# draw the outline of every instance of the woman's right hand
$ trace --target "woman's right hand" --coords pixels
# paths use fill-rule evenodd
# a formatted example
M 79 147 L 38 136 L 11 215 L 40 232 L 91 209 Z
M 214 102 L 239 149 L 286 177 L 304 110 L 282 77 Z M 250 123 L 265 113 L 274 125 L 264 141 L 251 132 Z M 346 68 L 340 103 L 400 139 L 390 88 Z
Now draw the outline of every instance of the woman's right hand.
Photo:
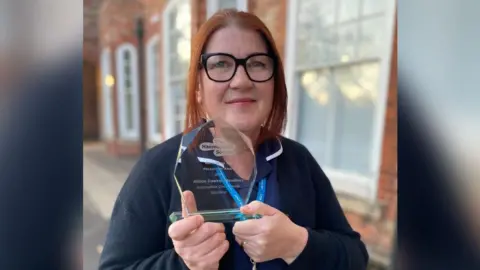
M 169 228 L 169 235 L 173 241 L 174 248 L 176 252 L 183 260 L 190 270 L 205 270 L 218 269 L 220 260 L 229 248 L 229 243 L 226 237 L 224 225 L 220 223 L 205 222 L 201 215 L 187 217 L 174 223 Z M 196 211 L 196 203 L 193 193 L 189 191 L 185 191 L 184 196 L 187 206 L 190 211 Z

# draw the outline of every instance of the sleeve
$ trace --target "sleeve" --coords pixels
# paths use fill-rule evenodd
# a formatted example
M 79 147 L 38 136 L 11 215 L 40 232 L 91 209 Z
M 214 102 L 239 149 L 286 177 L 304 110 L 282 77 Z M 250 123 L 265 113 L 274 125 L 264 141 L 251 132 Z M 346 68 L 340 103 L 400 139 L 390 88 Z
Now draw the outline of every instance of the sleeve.
M 331 270 L 359 270 L 366 269 L 369 258 L 367 250 L 358 233 L 353 230 L 348 221 L 342 209 L 329 180 L 323 171 L 308 150 L 305 147 L 316 196 L 316 228 L 307 228 L 308 234 L 308 240 L 306 246 L 300 255 L 290 265 L 288 269 L 311 269 L 314 264 L 316 269 Z
M 168 180 L 169 174 L 165 166 L 155 166 L 164 173 L 156 173 L 154 178 L 151 166 L 144 155 L 135 166 L 127 179 L 118 196 L 112 214 L 104 248 L 101 256 L 99 269 L 104 270 L 122 269 L 137 270 L 143 269 L 174 270 L 188 269 L 182 260 L 173 249 L 166 249 L 168 238 L 167 212 L 169 208 L 171 185 Z

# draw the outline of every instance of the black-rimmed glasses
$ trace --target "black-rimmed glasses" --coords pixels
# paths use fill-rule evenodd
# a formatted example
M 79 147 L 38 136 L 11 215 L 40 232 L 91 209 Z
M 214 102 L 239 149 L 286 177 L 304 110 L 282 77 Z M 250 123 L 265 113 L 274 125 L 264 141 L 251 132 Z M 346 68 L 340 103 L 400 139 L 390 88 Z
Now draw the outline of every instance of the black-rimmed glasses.
M 258 53 L 252 54 L 245 58 L 241 59 L 237 58 L 230 54 L 224 53 L 210 53 L 201 55 L 201 63 L 209 79 L 216 82 L 226 82 L 232 79 L 236 73 L 239 65 L 243 66 L 249 79 L 254 82 L 265 82 L 271 79 L 274 74 L 275 61 L 272 55 L 265 53 Z

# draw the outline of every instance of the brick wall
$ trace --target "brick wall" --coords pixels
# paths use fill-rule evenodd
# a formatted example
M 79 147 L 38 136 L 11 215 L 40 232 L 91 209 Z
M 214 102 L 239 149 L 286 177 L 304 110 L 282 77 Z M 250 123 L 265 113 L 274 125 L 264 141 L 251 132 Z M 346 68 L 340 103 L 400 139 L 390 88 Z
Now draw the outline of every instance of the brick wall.
M 105 48 L 109 48 L 111 53 L 111 69 L 114 77 L 116 77 L 116 66 L 115 51 L 122 43 L 129 43 L 137 47 L 138 43 L 135 30 L 136 28 L 136 19 L 139 17 L 144 17 L 146 12 L 146 8 L 144 3 L 136 0 L 104 0 L 99 12 L 99 45 L 101 49 Z M 117 139 L 107 142 L 107 149 L 111 154 L 118 155 L 137 155 L 140 151 L 140 147 L 138 142 L 124 142 Z M 113 112 L 114 138 L 118 138 L 118 128 L 119 124 L 118 120 L 117 87 L 116 82 L 113 86 L 112 105 Z M 148 36 L 145 37 L 147 41 Z
M 84 128 L 83 133 L 83 139 L 96 140 L 99 138 L 99 129 L 98 98 L 97 91 L 98 87 L 97 80 L 99 46 L 98 45 L 99 40 L 98 35 L 98 13 L 103 0 L 84 0 L 84 15 L 83 54 L 83 124 Z
M 98 17 L 100 8 L 104 0 L 84 0 L 83 10 L 84 14 L 83 20 L 84 24 L 83 43 L 83 56 L 86 61 L 96 64 L 97 62 L 99 49 L 98 42 L 99 41 L 98 34 Z
M 191 20 L 192 24 L 191 31 L 192 29 L 192 36 L 196 33 L 202 24 L 206 21 L 207 17 L 207 15 L 206 0 L 191 0 L 191 10 L 192 16 Z
M 286 15 L 286 10 L 287 0 L 249 0 L 248 7 L 249 5 L 249 11 L 258 16 L 266 25 L 272 34 L 283 61 L 285 51 L 284 47 L 285 45 L 287 16 Z

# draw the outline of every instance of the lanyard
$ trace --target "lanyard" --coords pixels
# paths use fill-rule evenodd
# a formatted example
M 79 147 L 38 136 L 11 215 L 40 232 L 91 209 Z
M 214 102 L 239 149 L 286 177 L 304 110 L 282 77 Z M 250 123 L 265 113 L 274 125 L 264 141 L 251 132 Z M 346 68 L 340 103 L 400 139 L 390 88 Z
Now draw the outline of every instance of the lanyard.
M 221 168 L 216 168 L 217 175 L 220 179 L 226 188 L 229 193 L 232 197 L 239 208 L 245 205 L 239 194 L 233 187 L 227 179 L 226 175 L 225 174 Z M 264 178 L 260 181 L 259 185 L 259 189 L 257 193 L 257 201 L 264 202 L 266 190 L 266 178 Z

